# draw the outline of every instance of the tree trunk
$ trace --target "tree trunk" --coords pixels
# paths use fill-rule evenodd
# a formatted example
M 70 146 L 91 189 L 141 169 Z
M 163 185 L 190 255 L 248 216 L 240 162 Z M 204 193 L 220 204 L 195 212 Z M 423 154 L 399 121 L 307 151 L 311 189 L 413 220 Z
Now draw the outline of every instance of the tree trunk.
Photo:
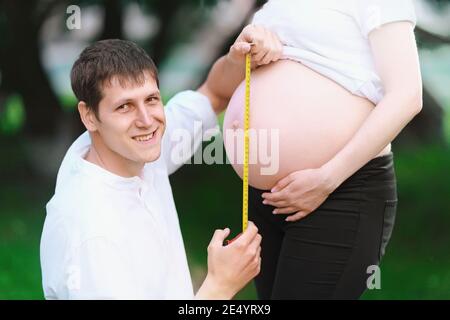
M 121 5 L 121 0 L 105 0 L 104 3 L 104 11 L 105 13 L 104 18 L 102 36 L 101 34 L 100 39 L 123 39 L 123 9 Z
M 177 13 L 180 6 L 180 2 L 173 0 L 168 0 L 155 7 L 156 13 L 160 22 L 160 27 L 158 32 L 154 39 L 150 42 L 150 46 L 146 48 L 149 52 L 154 63 L 158 66 L 162 61 L 168 52 L 171 44 L 174 44 L 170 36 L 170 28 L 173 22 L 174 17 Z
M 62 111 L 58 100 L 51 86 L 40 59 L 39 36 L 39 31 L 34 20 L 33 11 L 35 7 L 32 2 L 12 1 L 6 1 L 3 6 L 5 11 L 6 21 L 6 26 L 10 34 L 5 36 L 3 40 L 5 43 L 2 56 L 2 68 L 3 80 L 8 91 L 20 94 L 24 102 L 24 106 L 26 113 L 26 117 L 24 131 L 24 135 L 32 137 L 49 137 L 55 133 L 55 128 Z

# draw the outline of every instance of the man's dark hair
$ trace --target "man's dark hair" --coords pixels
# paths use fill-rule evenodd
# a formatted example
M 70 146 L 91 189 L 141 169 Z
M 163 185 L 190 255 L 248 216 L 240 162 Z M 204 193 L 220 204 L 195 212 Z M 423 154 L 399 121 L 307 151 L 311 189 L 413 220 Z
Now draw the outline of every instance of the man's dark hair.
M 117 77 L 121 86 L 130 83 L 144 84 L 145 79 L 145 72 L 149 72 L 151 76 L 155 79 L 159 88 L 158 72 L 156 66 L 152 60 L 144 50 L 133 42 L 116 39 L 98 41 L 85 48 L 73 65 L 71 72 L 71 83 L 73 92 L 79 101 L 84 101 L 88 108 L 92 109 L 98 120 L 98 107 L 99 103 L 103 97 L 102 90 L 106 82 L 111 81 L 113 77 Z

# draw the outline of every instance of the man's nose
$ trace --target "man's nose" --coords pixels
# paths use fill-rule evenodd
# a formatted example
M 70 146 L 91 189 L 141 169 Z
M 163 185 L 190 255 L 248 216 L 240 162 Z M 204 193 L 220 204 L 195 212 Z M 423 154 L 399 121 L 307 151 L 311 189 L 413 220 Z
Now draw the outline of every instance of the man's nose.
M 136 121 L 136 125 L 139 127 L 150 127 L 152 124 L 154 120 L 154 119 L 149 110 L 144 106 L 140 106 L 138 109 L 138 111 Z

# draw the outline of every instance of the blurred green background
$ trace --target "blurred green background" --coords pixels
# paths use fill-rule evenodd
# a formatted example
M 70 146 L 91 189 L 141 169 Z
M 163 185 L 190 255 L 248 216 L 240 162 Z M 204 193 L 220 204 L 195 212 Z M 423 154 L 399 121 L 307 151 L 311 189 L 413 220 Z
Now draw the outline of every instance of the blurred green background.
M 75 109 L 76 101 L 70 89 L 69 71 L 77 56 L 87 44 L 102 38 L 122 38 L 136 41 L 148 51 L 160 69 L 161 88 L 166 100 L 180 90 L 196 87 L 203 79 L 215 59 L 224 53 L 255 10 L 265 2 L 251 0 L 131 1 L 109 0 L 68 2 L 47 0 L 19 1 L 0 0 L 0 299 L 43 299 L 39 259 L 39 244 L 45 213 L 45 205 L 53 193 L 57 168 L 68 146 L 83 129 Z M 415 0 L 418 22 L 416 30 L 424 82 L 424 109 L 397 138 L 393 145 L 398 182 L 399 208 L 394 232 L 381 267 L 381 290 L 366 291 L 362 299 L 450 299 L 450 142 L 450 1 Z M 214 229 L 229 226 L 236 235 L 240 227 L 241 197 L 241 181 L 229 165 L 188 165 L 179 170 L 171 179 L 195 288 L 201 283 L 206 271 L 206 249 Z M 66 10 L 70 4 L 77 4 L 81 10 L 81 29 L 70 29 L 66 23 L 73 13 Z M 235 298 L 240 299 L 256 299 L 254 287 L 252 283 Z

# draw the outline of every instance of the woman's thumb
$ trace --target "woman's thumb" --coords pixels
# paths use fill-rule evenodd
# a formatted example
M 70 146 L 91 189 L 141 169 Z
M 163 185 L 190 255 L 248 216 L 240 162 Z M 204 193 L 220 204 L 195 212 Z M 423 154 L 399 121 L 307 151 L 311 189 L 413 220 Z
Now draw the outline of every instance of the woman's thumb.
M 246 54 L 250 52 L 251 48 L 251 46 L 249 43 L 245 42 L 237 42 L 239 43 L 235 43 L 231 48 L 230 52 L 233 56 L 237 58 L 238 57 Z

